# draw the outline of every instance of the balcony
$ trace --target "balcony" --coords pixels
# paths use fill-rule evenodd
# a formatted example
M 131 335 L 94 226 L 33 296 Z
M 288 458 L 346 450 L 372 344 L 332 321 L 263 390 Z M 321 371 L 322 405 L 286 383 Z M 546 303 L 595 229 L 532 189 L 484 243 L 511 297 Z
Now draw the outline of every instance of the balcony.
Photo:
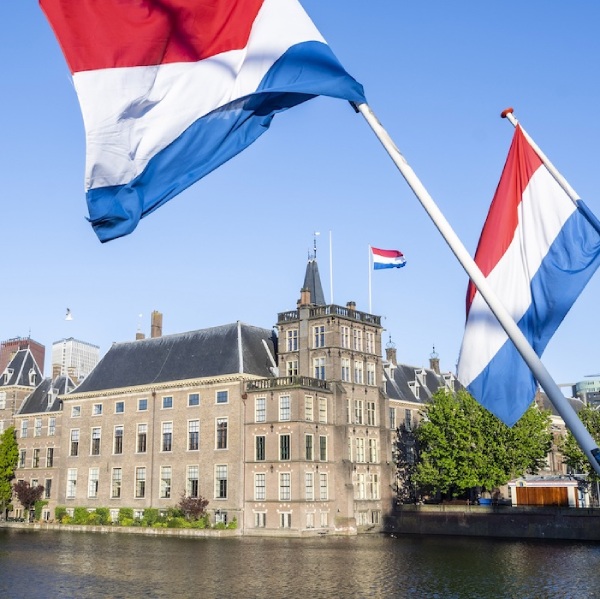
M 269 390 L 287 388 L 307 388 L 325 391 L 330 391 L 330 384 L 325 380 L 302 376 L 286 376 L 280 377 L 250 381 L 246 383 L 245 388 L 246 392 Z
M 367 313 L 336 305 L 328 305 L 324 306 L 318 306 L 310 308 L 309 317 L 314 318 L 326 316 L 338 316 L 377 326 L 381 326 L 381 317 Z M 299 310 L 293 310 L 278 314 L 278 324 L 295 321 L 299 320 Z

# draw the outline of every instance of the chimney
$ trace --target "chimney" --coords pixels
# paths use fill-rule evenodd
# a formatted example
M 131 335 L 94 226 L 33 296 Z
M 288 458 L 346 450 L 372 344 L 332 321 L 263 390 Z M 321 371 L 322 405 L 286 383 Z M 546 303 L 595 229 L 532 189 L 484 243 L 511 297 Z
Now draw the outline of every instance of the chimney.
M 310 305 L 311 301 L 310 293 L 310 289 L 306 288 L 303 288 L 302 290 L 301 288 L 300 306 L 306 306 Z
M 397 366 L 397 359 L 396 346 L 392 347 L 388 346 L 387 348 L 386 346 L 386 360 L 392 364 Z
M 162 313 L 155 310 L 151 315 L 151 338 L 156 338 L 162 336 Z
M 436 351 L 435 352 L 435 347 L 433 347 L 433 351 L 431 355 L 430 356 L 430 369 L 434 371 L 437 375 L 441 375 L 440 368 L 440 362 L 439 357 Z
M 136 341 L 139 340 L 144 340 L 145 338 L 145 334 L 140 331 L 136 332 L 136 338 L 135 336 Z
M 61 364 L 57 363 L 56 363 L 52 365 L 52 380 L 56 379 L 56 377 L 60 376 L 62 371 Z
M 356 309 L 356 304 L 354 301 L 350 301 L 346 303 L 346 308 L 351 311 L 355 311 Z

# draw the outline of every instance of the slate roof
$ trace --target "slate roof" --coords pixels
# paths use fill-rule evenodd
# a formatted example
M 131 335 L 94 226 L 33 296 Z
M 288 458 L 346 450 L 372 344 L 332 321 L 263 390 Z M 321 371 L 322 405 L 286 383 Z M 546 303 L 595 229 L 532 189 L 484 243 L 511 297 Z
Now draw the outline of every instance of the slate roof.
M 58 399 L 58 395 L 63 395 L 74 389 L 75 385 L 70 378 L 60 375 L 53 380 L 46 377 L 24 401 L 17 414 L 36 414 L 40 413 L 60 411 L 62 407 L 62 401 Z
M 38 385 L 43 377 L 39 367 L 34 357 L 29 348 L 25 348 L 17 351 L 6 367 L 5 371 L 0 374 L 0 388 L 14 386 L 34 387 Z M 8 379 L 6 380 L 5 374 L 8 374 Z M 35 375 L 32 379 L 30 374 Z
M 424 403 L 429 402 L 435 392 L 449 384 L 453 385 L 453 389 L 458 390 L 461 386 L 457 379 L 449 374 L 438 374 L 431 369 L 402 364 L 394 365 L 388 363 L 384 368 L 384 377 L 386 385 L 386 393 L 390 399 Z
M 304 282 L 303 289 L 308 289 L 310 292 L 310 298 L 311 304 L 320 306 L 326 304 L 318 268 L 316 258 L 310 258 L 307 264 Z
M 74 393 L 82 393 L 167 382 L 241 373 L 265 377 L 273 376 L 271 361 L 263 343 L 265 341 L 272 355 L 276 360 L 276 338 L 273 331 L 237 322 L 230 324 L 184 333 L 122 343 L 115 343 L 93 370 L 76 389 Z

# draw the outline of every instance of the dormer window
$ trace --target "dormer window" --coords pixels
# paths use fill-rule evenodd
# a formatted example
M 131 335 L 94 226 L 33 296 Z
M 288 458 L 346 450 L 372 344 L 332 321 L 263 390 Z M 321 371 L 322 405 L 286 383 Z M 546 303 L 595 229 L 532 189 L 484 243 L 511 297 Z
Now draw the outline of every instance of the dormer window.
M 14 371 L 10 368 L 6 368 L 6 369 L 3 374 L 4 380 L 4 384 L 7 385 L 8 385 L 10 380 L 12 376 Z
M 415 380 L 419 382 L 421 385 L 425 385 L 425 378 L 426 374 L 424 369 L 415 369 Z
M 36 372 L 34 368 L 31 368 L 29 371 L 29 385 L 31 386 L 35 386 L 36 384 L 36 380 L 37 376 Z
M 411 391 L 417 400 L 418 398 L 419 400 L 419 394 L 420 388 L 416 381 L 412 381 L 408 383 L 408 384 Z

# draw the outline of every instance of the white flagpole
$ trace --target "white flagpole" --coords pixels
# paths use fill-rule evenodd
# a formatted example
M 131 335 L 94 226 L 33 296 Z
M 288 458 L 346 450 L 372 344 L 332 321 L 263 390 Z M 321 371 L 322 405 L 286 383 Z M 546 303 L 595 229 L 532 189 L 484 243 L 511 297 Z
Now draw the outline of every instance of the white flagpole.
M 330 304 L 332 305 L 334 304 L 333 281 L 333 264 L 332 241 L 332 232 L 330 229 L 329 234 L 329 249 L 330 271 Z
M 543 364 L 511 316 L 499 300 L 479 268 L 445 218 L 425 188 L 370 108 L 366 103 L 357 104 L 351 103 L 355 110 L 363 116 L 401 173 L 412 190 L 482 296 L 548 396 L 549 399 L 572 433 L 587 457 L 596 473 L 600 474 L 600 449 L 577 415 L 575 411 L 552 378 Z
M 372 256 L 372 250 L 370 244 L 368 247 L 368 285 L 369 307 L 369 314 L 372 314 L 372 272 L 371 274 L 372 266 L 371 262 Z

